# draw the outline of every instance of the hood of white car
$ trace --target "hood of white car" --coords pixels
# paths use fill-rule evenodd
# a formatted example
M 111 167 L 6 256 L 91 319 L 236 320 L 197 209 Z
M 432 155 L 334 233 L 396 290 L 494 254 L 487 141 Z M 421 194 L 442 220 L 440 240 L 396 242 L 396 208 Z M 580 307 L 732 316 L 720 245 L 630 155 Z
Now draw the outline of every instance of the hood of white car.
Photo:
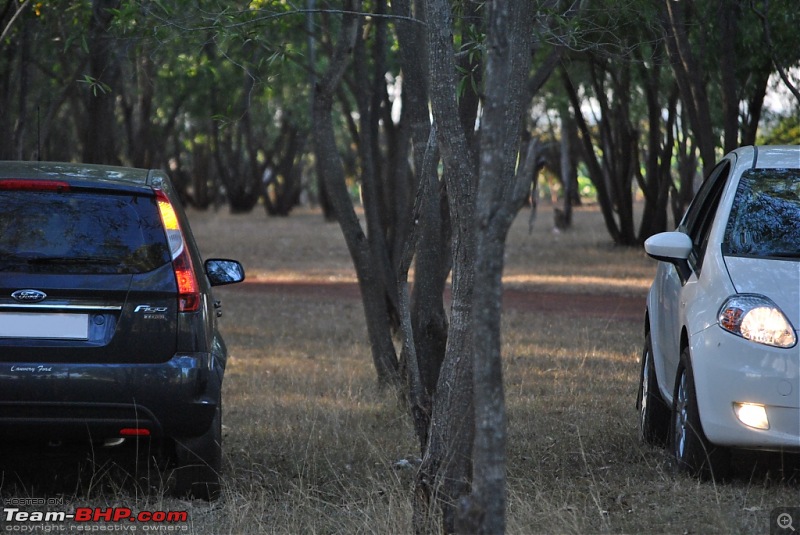
M 770 260 L 753 258 L 733 257 L 725 256 L 725 263 L 737 293 L 759 294 L 767 297 L 777 304 L 791 322 L 796 330 L 800 328 L 800 262 L 796 261 Z

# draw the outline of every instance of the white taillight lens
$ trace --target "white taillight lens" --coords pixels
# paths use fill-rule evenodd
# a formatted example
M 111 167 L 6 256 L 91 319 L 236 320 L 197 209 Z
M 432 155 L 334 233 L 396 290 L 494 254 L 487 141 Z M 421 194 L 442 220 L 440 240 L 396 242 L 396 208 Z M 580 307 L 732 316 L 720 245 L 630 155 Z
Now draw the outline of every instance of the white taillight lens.
M 767 345 L 783 348 L 793 347 L 796 343 L 796 337 L 792 325 L 780 309 L 772 301 L 765 297 L 757 295 L 740 295 L 729 298 L 723 305 L 718 316 L 720 326 L 726 330 L 751 341 Z
M 169 199 L 162 190 L 156 190 L 156 198 L 159 210 L 168 241 L 179 293 L 178 302 L 178 308 L 180 312 L 193 312 L 198 310 L 200 306 L 200 300 L 199 287 L 194 272 L 192 260 L 186 247 L 177 214 Z

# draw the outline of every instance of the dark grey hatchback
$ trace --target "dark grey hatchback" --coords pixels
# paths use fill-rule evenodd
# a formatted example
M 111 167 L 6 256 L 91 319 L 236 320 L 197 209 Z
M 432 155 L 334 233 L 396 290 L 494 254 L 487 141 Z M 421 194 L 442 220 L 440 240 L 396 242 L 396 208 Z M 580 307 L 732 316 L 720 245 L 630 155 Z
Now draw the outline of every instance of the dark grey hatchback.
M 30 162 L 0 162 L 0 440 L 45 439 L 52 441 L 84 439 L 107 444 L 147 437 L 171 446 L 175 461 L 174 493 L 214 500 L 219 495 L 221 459 L 221 391 L 227 353 L 216 324 L 220 305 L 213 299 L 210 287 L 243 281 L 244 269 L 234 260 L 210 259 L 203 262 L 168 176 L 160 171 L 77 164 Z

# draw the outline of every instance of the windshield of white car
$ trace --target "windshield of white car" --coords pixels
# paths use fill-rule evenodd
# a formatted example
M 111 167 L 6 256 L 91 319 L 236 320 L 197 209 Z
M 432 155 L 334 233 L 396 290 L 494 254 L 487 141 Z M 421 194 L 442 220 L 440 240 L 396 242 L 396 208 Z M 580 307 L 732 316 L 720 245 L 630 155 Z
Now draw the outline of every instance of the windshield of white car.
M 727 226 L 721 251 L 726 255 L 765 258 L 800 258 L 800 169 L 752 169 L 743 173 L 739 183 Z

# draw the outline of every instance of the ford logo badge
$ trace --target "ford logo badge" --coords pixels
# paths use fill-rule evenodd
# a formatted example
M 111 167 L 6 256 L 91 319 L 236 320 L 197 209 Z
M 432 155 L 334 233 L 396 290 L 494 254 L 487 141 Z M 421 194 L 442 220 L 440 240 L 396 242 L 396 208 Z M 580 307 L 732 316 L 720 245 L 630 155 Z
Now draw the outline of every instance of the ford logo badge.
M 14 299 L 19 302 L 28 303 L 39 302 L 45 299 L 48 295 L 43 292 L 38 290 L 28 289 L 18 290 L 12 293 L 11 296 Z

